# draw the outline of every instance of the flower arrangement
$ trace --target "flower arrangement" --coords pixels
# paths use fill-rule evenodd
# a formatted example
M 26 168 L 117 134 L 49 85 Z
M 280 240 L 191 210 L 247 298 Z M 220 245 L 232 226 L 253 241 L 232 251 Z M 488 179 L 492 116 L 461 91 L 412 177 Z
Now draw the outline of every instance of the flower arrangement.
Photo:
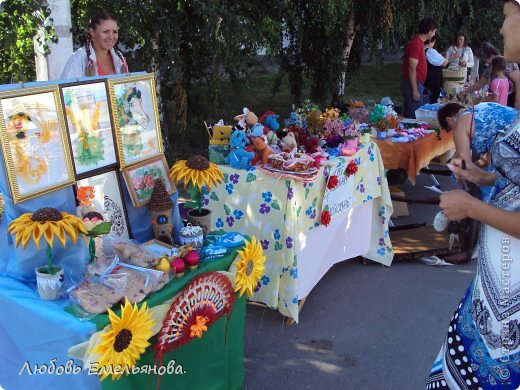
M 357 138 L 360 134 L 359 127 L 358 123 L 352 120 L 351 120 L 343 122 L 345 126 L 344 129 L 344 138 L 347 139 L 353 139 Z
M 253 292 L 265 270 L 265 261 L 266 257 L 263 254 L 263 250 L 260 242 L 254 236 L 251 241 L 247 241 L 243 250 L 237 251 L 239 260 L 235 263 L 236 269 L 235 291 L 241 296 L 245 293 L 250 299 L 253 295 Z
M 104 333 L 100 334 L 101 342 L 91 351 L 100 354 L 99 361 L 99 365 L 104 368 L 109 368 L 120 367 L 121 371 L 107 370 L 100 370 L 101 380 L 105 379 L 112 373 L 111 380 L 120 380 L 124 369 L 130 369 L 134 367 L 136 362 L 145 351 L 150 344 L 148 340 L 152 337 L 155 323 L 145 301 L 139 309 L 136 302 L 133 307 L 127 299 L 121 310 L 121 316 L 119 317 L 110 309 L 108 309 L 110 324 Z
M 16 236 L 15 243 L 16 248 L 21 243 L 24 250 L 30 239 L 32 238 L 38 250 L 40 249 L 40 240 L 43 236 L 48 245 L 46 250 L 47 262 L 47 266 L 42 270 L 50 275 L 54 275 L 61 269 L 52 264 L 52 249 L 55 235 L 64 249 L 65 249 L 67 234 L 75 244 L 79 233 L 87 234 L 87 230 L 80 218 L 65 212 L 60 212 L 54 208 L 46 207 L 39 209 L 33 213 L 26 213 L 17 218 L 10 223 L 8 230 L 11 234 Z
M 173 166 L 170 171 L 170 177 L 177 183 L 184 179 L 184 188 L 188 187 L 190 195 L 191 201 L 185 203 L 185 207 L 196 209 L 201 213 L 203 196 L 212 186 L 222 182 L 223 177 L 223 173 L 215 164 L 208 161 L 204 156 L 199 155 L 195 155 L 186 160 L 178 160 Z
M 360 107 L 362 108 L 349 108 L 348 113 L 349 117 L 355 122 L 359 123 L 360 124 L 369 122 L 370 113 L 369 112 L 365 107 Z

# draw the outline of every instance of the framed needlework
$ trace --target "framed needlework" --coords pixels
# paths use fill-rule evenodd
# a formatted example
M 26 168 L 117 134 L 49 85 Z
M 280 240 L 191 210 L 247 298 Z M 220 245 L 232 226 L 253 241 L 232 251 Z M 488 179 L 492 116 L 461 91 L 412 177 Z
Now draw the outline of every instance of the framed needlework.
M 135 163 L 163 154 L 163 148 L 158 113 L 154 78 L 152 74 L 144 74 L 126 77 L 108 79 L 111 106 L 113 114 L 120 165 L 122 169 Z
M 161 178 L 164 180 L 167 192 L 171 194 L 175 192 L 176 188 L 169 178 L 169 169 L 165 157 L 161 155 L 133 165 L 123 169 L 123 176 L 132 200 L 133 205 L 136 207 L 141 207 L 148 203 L 154 186 L 154 179 Z
M 57 85 L 49 85 L 44 87 L 24 88 L 0 93 L 0 139 L 10 187 L 14 203 L 18 203 L 70 185 L 74 182 L 74 177 L 66 128 L 60 98 L 59 90 Z
M 102 213 L 108 221 L 112 222 L 111 234 L 127 239 L 131 237 L 130 224 L 129 226 L 119 175 L 117 171 L 113 170 L 93 176 L 87 177 L 76 182 L 76 197 L 80 203 L 79 207 L 87 208 L 85 211 L 97 211 Z
M 96 81 L 60 85 L 61 96 L 65 113 L 66 123 L 70 141 L 73 166 L 77 179 L 94 175 L 112 169 L 118 165 L 118 158 L 108 98 L 108 89 L 106 81 L 102 80 Z

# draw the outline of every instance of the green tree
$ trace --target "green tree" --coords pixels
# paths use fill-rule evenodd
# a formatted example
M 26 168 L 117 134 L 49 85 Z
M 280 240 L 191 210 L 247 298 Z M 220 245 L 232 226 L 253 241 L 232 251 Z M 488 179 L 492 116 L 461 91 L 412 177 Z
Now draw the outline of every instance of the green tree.
M 34 39 L 40 29 L 42 33 L 38 41 L 43 49 L 45 55 L 49 53 L 48 42 L 58 42 L 50 17 L 50 9 L 46 0 L 9 0 L 0 2 L 0 82 L 3 84 L 30 81 L 35 80 Z
M 280 12 L 283 2 L 276 0 L 238 2 L 231 0 L 199 0 L 195 1 L 145 0 L 72 0 L 72 18 L 75 37 L 84 42 L 89 16 L 104 8 L 119 18 L 120 42 L 129 49 L 126 53 L 132 71 L 143 69 L 155 72 L 160 82 L 160 88 L 167 127 L 170 139 L 174 128 L 179 133 L 175 135 L 176 142 L 184 140 L 188 121 L 207 119 L 218 113 L 225 103 L 220 92 L 219 83 L 224 79 L 234 82 L 237 88 L 243 88 L 243 81 L 247 76 L 249 68 L 256 60 L 256 54 L 260 48 L 279 44 L 281 31 Z M 197 102 L 193 91 L 194 84 L 205 91 L 197 96 Z M 190 134 L 190 139 L 208 138 L 202 134 Z M 203 127 L 199 124 L 198 129 L 203 132 Z
M 288 76 L 292 93 L 297 101 L 301 101 L 301 86 L 305 75 L 311 79 L 311 98 L 321 104 L 329 104 L 342 90 L 341 85 L 359 66 L 362 53 L 371 52 L 375 60 L 382 61 L 382 55 L 385 50 L 401 51 L 403 46 L 417 31 L 418 22 L 424 17 L 431 16 L 438 20 L 440 39 L 437 48 L 445 50 L 452 41 L 456 31 L 462 30 L 472 36 L 473 48 L 478 50 L 481 42 L 489 40 L 496 44 L 501 41 L 498 34 L 502 19 L 501 14 L 502 2 L 497 0 L 491 2 L 482 0 L 450 0 L 442 2 L 431 0 L 421 0 L 413 2 L 401 0 L 330 0 L 325 2 L 320 0 L 290 0 L 287 5 L 285 30 L 289 44 L 281 49 L 277 56 L 283 74 Z

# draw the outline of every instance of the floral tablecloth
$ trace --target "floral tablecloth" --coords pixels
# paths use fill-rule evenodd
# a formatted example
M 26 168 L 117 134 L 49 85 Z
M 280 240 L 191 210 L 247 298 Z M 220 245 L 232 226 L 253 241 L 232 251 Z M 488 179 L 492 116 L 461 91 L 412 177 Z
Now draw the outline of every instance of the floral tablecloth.
M 300 233 L 319 226 L 324 192 L 329 168 L 322 167 L 317 181 L 313 183 L 305 183 L 295 180 L 270 176 L 255 167 L 246 170 L 235 170 L 228 166 L 219 166 L 224 173 L 224 182 L 206 195 L 203 201 L 206 207 L 212 210 L 212 228 L 237 231 L 257 238 L 262 244 L 266 258 L 266 271 L 257 286 L 252 300 L 266 304 L 270 308 L 277 309 L 284 315 L 298 320 L 298 263 L 295 242 Z M 354 160 L 359 168 L 354 177 L 354 192 L 352 200 L 352 208 L 372 200 L 374 209 L 372 221 L 365 221 L 372 225 L 371 248 L 364 256 L 369 259 L 387 265 L 391 264 L 393 257 L 393 251 L 388 232 L 388 224 L 392 211 L 391 199 L 380 153 L 376 143 L 362 144 L 359 150 L 353 157 L 340 157 L 329 162 L 333 166 L 341 162 L 345 163 Z

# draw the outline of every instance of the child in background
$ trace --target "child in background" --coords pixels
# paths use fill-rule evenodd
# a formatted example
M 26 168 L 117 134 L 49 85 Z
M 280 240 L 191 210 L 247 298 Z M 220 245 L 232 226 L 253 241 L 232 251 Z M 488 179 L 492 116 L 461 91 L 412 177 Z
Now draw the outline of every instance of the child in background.
M 488 101 L 495 102 L 507 106 L 508 95 L 510 88 L 509 80 L 505 74 L 506 66 L 506 62 L 503 56 L 496 56 L 492 61 L 493 78 L 489 86 L 488 98 L 485 100 Z

